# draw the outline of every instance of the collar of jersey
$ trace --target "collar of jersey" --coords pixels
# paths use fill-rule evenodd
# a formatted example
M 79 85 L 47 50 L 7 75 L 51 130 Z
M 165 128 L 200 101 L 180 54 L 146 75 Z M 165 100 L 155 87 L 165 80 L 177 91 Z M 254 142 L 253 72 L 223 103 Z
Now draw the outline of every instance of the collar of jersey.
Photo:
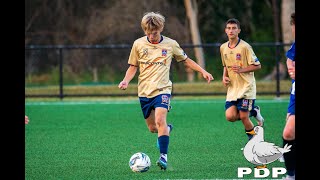
M 238 44 L 240 43 L 240 37 L 236 45 L 237 46 L 232 47 L 234 48 L 232 48 L 229 46 L 230 44 L 230 42 L 228 43 L 228 47 L 231 49 L 235 48 L 236 47 L 237 47 Z
M 163 36 L 161 35 L 160 41 L 156 43 L 153 43 L 149 41 L 148 36 L 147 38 L 148 42 L 152 44 L 158 44 L 162 42 L 163 40 Z

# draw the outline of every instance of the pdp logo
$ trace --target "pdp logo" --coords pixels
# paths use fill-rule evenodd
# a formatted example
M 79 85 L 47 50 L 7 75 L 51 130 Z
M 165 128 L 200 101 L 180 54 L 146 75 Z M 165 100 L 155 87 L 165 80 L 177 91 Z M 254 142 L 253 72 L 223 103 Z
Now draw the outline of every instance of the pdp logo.
M 259 168 L 254 168 L 254 177 L 257 178 L 264 178 L 269 176 L 270 174 L 270 170 L 266 168 L 258 169 Z M 242 178 L 245 176 L 243 175 L 248 175 L 252 173 L 252 170 L 250 168 L 246 167 L 240 167 L 242 168 L 238 168 L 238 178 Z M 286 173 L 286 169 L 284 168 L 280 168 L 281 167 L 277 168 L 272 168 L 272 178 L 278 178 L 279 175 L 284 175 Z
M 254 177 L 258 178 L 262 178 L 270 176 L 270 170 L 266 168 L 266 165 L 275 161 L 282 157 L 284 153 L 289 152 L 291 147 L 286 144 L 283 148 L 277 147 L 274 143 L 264 142 L 264 131 L 263 127 L 259 126 L 255 126 L 253 130 L 246 133 L 253 135 L 253 136 L 247 143 L 243 150 L 244 157 L 251 163 L 255 165 L 254 172 Z M 244 176 L 252 173 L 251 169 L 247 167 L 239 167 L 238 170 L 238 178 L 243 178 Z M 272 177 L 275 178 L 286 173 L 286 168 L 276 167 L 278 168 L 272 168 Z

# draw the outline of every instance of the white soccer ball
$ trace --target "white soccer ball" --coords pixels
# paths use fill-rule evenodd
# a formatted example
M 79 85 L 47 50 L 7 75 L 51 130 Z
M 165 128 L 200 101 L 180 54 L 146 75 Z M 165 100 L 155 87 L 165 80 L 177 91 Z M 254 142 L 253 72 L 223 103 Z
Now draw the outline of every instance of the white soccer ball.
M 142 152 L 139 152 L 132 155 L 129 161 L 129 166 L 133 172 L 144 172 L 148 171 L 151 165 L 151 163 L 150 159 L 148 155 Z

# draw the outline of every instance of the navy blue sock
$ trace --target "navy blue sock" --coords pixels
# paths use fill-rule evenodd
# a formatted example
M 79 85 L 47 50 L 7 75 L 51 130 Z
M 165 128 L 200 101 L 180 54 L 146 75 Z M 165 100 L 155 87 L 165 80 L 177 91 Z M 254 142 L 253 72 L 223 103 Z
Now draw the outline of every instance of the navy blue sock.
M 287 174 L 291 176 L 295 175 L 295 168 L 296 164 L 295 157 L 296 159 L 295 154 L 295 140 L 287 140 L 283 139 L 283 146 L 285 146 L 285 144 L 292 145 L 290 149 L 292 150 L 288 152 L 283 154 L 284 159 L 285 161 L 285 165 L 287 170 Z
M 253 109 L 251 111 L 250 109 L 249 116 L 249 117 L 253 117 L 251 116 L 256 117 L 257 113 L 257 111 Z
M 168 150 L 169 140 L 169 136 L 165 135 L 158 137 L 159 144 L 160 148 L 160 153 L 167 154 Z

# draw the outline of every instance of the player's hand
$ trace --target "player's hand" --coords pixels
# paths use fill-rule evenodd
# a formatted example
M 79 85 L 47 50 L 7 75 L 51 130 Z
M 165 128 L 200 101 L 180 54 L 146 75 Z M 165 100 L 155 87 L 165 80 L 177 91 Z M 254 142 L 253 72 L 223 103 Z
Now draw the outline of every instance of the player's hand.
M 288 67 L 288 71 L 290 78 L 291 78 L 295 80 L 295 67 L 290 67 L 289 69 Z
M 230 78 L 228 77 L 223 77 L 222 82 L 225 87 L 229 86 L 230 82 Z
M 234 64 L 231 68 L 233 72 L 238 73 L 236 74 L 240 73 L 241 66 L 235 65 Z
M 25 115 L 25 124 L 28 124 L 29 123 L 29 119 L 28 116 Z
M 203 76 L 207 81 L 209 83 L 213 80 L 214 80 L 213 76 L 209 73 L 208 72 L 204 72 L 203 75 Z
M 121 81 L 118 86 L 120 89 L 124 90 L 128 87 L 128 83 L 125 81 Z

